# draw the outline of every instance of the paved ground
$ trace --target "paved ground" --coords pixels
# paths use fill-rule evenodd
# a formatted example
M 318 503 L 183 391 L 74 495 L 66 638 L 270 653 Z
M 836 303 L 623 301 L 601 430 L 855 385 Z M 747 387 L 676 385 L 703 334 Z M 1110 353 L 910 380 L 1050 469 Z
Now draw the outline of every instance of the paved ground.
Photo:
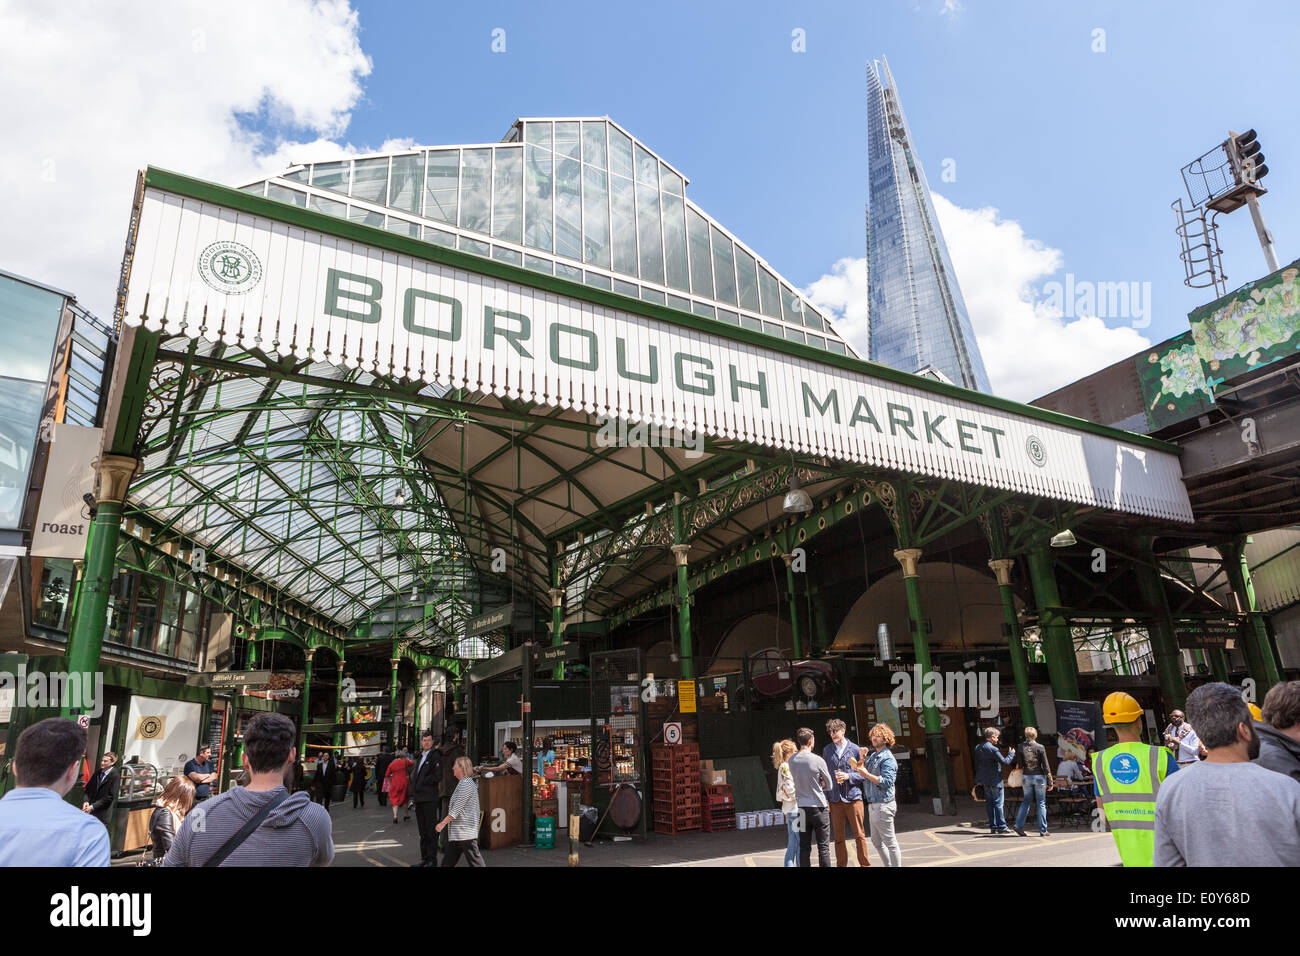
M 958 816 L 939 818 L 917 807 L 903 807 L 896 823 L 905 867 L 1009 866 L 1119 866 L 1119 859 L 1110 833 L 1095 834 L 1086 829 L 1061 828 L 1042 839 L 1029 830 L 1030 837 L 996 836 L 984 831 L 984 810 L 966 802 Z M 698 866 L 781 867 L 784 858 L 785 832 L 781 827 L 765 829 L 670 836 L 655 834 L 625 842 L 601 840 L 591 847 L 578 846 L 582 866 Z M 392 823 L 390 809 L 379 807 L 372 801 L 364 808 L 353 810 L 349 802 L 331 806 L 336 854 L 334 867 L 405 867 L 419 860 L 414 814 L 409 821 Z M 509 848 L 484 852 L 488 867 L 568 866 L 568 833 L 560 831 L 555 849 Z M 139 855 L 133 854 L 114 861 L 114 865 L 134 866 Z M 849 866 L 858 866 L 852 842 L 848 845 Z M 874 849 L 867 844 L 872 866 L 882 866 Z
M 983 806 L 959 816 L 940 818 L 913 808 L 905 808 L 899 818 L 899 838 L 905 866 L 1119 866 L 1119 858 L 1109 833 L 1094 834 L 1087 829 L 1063 829 L 1041 837 L 996 836 L 968 824 L 983 824 Z M 585 866 L 702 866 L 781 867 L 784 859 L 785 831 L 780 827 L 718 833 L 695 833 L 672 836 L 655 834 L 627 842 L 600 841 L 592 847 L 579 846 L 580 863 Z M 336 848 L 335 866 L 407 866 L 418 859 L 418 839 L 414 819 L 394 825 L 387 809 L 370 806 L 354 811 L 350 805 L 332 807 Z M 488 867 L 568 866 L 568 834 L 559 833 L 555 849 L 510 848 L 484 852 Z M 867 845 L 873 867 L 882 865 L 874 849 Z M 855 852 L 849 843 L 849 866 L 856 866 Z

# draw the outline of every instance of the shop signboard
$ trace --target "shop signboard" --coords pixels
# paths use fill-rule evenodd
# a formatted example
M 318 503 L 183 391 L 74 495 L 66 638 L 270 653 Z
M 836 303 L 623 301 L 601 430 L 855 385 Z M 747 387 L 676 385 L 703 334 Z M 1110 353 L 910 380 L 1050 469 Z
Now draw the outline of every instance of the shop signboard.
M 1235 648 L 1238 631 L 1238 625 L 1234 622 L 1198 622 L 1192 623 L 1176 622 L 1175 629 L 1178 647 L 1186 649 L 1213 649 L 1230 650 Z
M 196 675 L 196 682 L 198 686 L 205 686 L 217 689 L 226 689 L 244 687 L 264 687 L 270 680 L 273 673 L 269 670 L 251 670 L 243 671 L 207 672 Z
M 1300 259 L 1279 271 L 1243 286 L 1227 295 L 1190 313 L 1191 332 L 1207 383 L 1216 394 L 1239 377 L 1275 362 L 1293 359 L 1300 350 Z
M 505 605 L 499 607 L 486 610 L 468 619 L 464 635 L 466 639 L 473 638 L 510 625 L 513 619 L 513 605 Z
M 1057 699 L 1055 703 L 1057 742 L 1057 759 L 1062 760 L 1070 757 L 1084 765 L 1092 752 L 1105 746 L 1106 738 L 1100 703 L 1093 701 L 1076 701 Z
M 270 674 L 262 690 L 250 690 L 246 692 L 248 696 L 270 699 L 297 699 L 301 697 L 303 688 L 305 684 L 305 672 L 285 672 L 277 671 Z
M 580 656 L 580 642 L 563 642 L 563 644 L 540 648 L 535 654 L 535 663 L 537 667 L 549 667 L 558 664 L 578 660 Z
M 60 423 L 51 430 L 51 444 L 44 485 L 32 537 L 31 554 L 35 556 L 81 559 L 85 557 L 90 515 L 85 496 L 94 494 L 96 473 L 95 464 L 100 452 L 103 430 Z
M 866 362 L 727 328 L 704 319 L 529 273 L 509 266 L 150 169 L 138 208 L 138 227 L 120 319 L 127 325 L 244 347 L 274 340 L 282 353 L 386 376 L 407 377 L 513 402 L 569 409 L 611 422 L 643 423 L 686 434 L 742 442 L 1146 515 L 1191 522 L 1191 511 L 1176 457 L 1164 444 L 887 370 Z

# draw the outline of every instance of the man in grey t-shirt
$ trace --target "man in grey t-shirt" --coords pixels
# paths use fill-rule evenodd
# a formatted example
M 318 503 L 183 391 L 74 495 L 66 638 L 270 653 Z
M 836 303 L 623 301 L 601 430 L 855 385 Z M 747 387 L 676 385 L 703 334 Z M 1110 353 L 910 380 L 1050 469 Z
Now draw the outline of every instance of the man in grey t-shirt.
M 273 800 L 281 800 L 252 832 L 217 866 L 328 866 L 334 858 L 330 813 L 312 801 L 305 790 L 288 796 L 283 783 L 286 770 L 291 768 L 296 758 L 295 729 L 290 719 L 278 713 L 262 713 L 253 718 L 245 729 L 243 763 L 250 776 L 248 783 L 195 806 L 185 818 L 163 862 L 163 866 L 201 867 Z
M 1260 742 L 1241 691 L 1223 683 L 1211 683 L 1195 689 L 1187 698 L 1187 717 L 1199 731 L 1201 741 L 1209 752 L 1206 759 L 1166 778 L 1158 791 L 1155 818 L 1155 866 L 1300 866 L 1300 783 L 1250 762 L 1259 754 Z
M 807 868 L 811 867 L 811 848 L 813 839 L 817 840 L 819 867 L 831 867 L 830 843 L 831 837 L 829 808 L 825 792 L 834 782 L 828 767 L 822 757 L 813 752 L 814 734 L 809 728 L 800 728 L 794 738 L 799 751 L 789 758 L 788 765 L 795 785 L 799 816 L 800 867 Z

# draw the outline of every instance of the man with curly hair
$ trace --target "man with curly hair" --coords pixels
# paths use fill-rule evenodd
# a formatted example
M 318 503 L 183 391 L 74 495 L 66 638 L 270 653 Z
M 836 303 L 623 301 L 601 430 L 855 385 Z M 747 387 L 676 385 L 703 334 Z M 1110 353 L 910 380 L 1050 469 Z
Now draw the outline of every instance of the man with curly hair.
M 895 735 L 890 727 L 882 723 L 878 723 L 871 728 L 869 735 L 872 751 L 855 769 L 865 778 L 864 797 L 867 807 L 871 841 L 886 867 L 902 866 L 901 850 L 895 831 L 895 819 L 897 808 L 895 797 L 895 785 L 898 769 L 897 761 L 891 751 L 895 743 Z

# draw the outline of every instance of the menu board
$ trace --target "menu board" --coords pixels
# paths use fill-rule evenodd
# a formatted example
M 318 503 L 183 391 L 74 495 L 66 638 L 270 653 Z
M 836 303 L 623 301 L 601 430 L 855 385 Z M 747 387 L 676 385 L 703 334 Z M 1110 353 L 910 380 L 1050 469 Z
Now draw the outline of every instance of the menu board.
M 226 709 L 214 709 L 210 715 L 208 741 L 212 749 L 211 757 L 218 780 L 220 780 L 223 760 L 223 745 L 226 720 Z

